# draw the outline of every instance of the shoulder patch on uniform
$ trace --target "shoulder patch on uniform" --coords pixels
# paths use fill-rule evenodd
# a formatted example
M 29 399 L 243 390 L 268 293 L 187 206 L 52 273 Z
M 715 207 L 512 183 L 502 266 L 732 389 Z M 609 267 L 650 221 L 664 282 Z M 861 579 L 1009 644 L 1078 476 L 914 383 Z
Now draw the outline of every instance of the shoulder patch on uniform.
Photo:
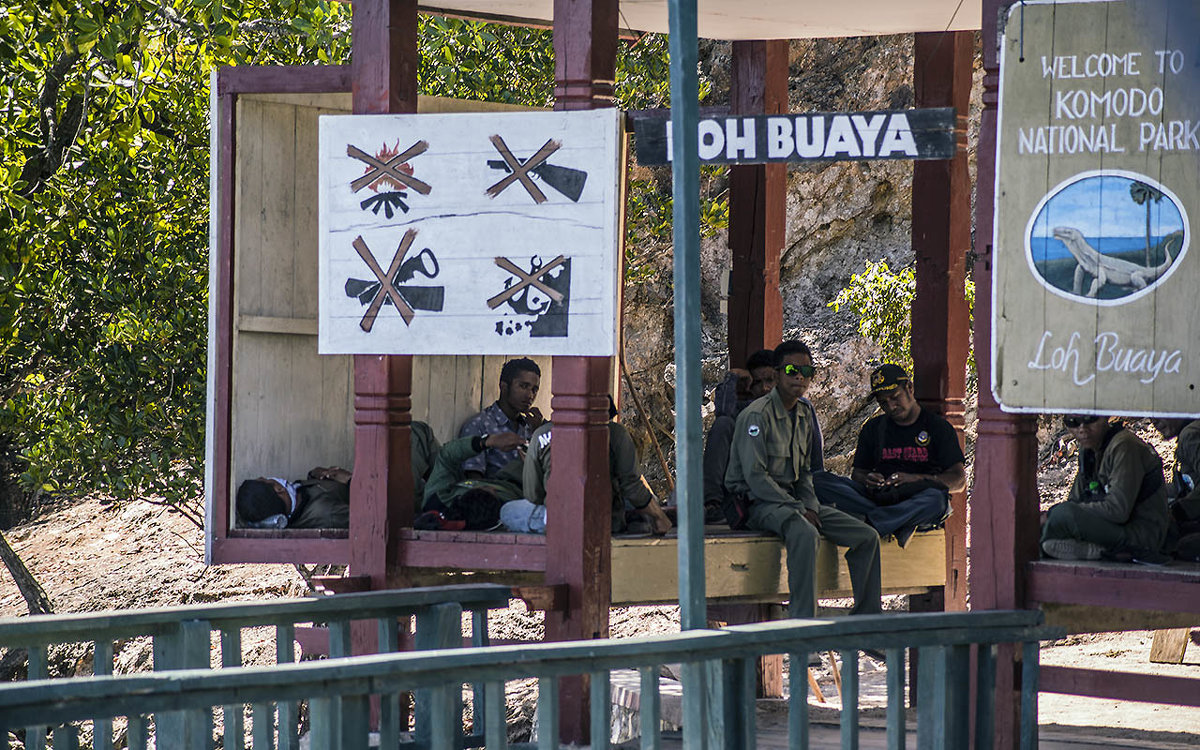
M 538 437 L 539 448 L 544 449 L 548 447 L 551 441 L 552 431 L 553 430 L 549 430 L 544 433 Z
M 761 431 L 759 425 L 755 424 L 750 424 L 747 429 L 747 434 L 751 437 L 758 437 Z
M 928 432 L 924 430 L 921 430 L 916 437 L 917 444 L 921 446 L 925 446 L 929 444 L 930 440 L 930 436 Z

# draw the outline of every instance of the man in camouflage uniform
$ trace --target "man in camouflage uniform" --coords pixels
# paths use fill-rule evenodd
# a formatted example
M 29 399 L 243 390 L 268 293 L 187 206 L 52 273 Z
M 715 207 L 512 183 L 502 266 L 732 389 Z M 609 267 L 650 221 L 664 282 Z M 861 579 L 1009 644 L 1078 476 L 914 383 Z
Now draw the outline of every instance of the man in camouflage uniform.
M 671 524 L 640 472 L 636 445 L 624 426 L 611 420 L 616 417 L 617 411 L 610 396 L 609 447 L 609 467 L 612 486 L 612 534 L 649 532 L 661 535 L 670 530 Z M 551 468 L 552 423 L 548 422 L 537 429 L 531 437 L 523 471 L 523 487 L 529 506 L 514 504 L 502 511 L 502 520 L 524 518 L 526 513 L 533 518 L 544 518 L 545 510 L 534 506 L 545 506 L 546 486 Z M 517 521 L 515 530 L 544 530 L 544 520 L 540 529 L 536 520 L 532 523 Z M 630 523 L 627 518 L 627 510 L 632 510 L 640 517 Z
M 776 384 L 771 392 L 748 405 L 737 418 L 725 484 L 730 492 L 750 501 L 747 527 L 781 536 L 786 547 L 790 595 L 789 616 L 798 618 L 813 617 L 816 609 L 816 553 L 821 536 L 845 548 L 855 601 L 852 614 L 881 613 L 880 541 L 877 532 L 865 523 L 837 509 L 819 504 L 813 489 L 810 462 L 812 424 L 799 400 L 807 385 L 803 370 L 811 373 L 812 354 L 806 345 L 798 341 L 785 341 L 775 350 Z

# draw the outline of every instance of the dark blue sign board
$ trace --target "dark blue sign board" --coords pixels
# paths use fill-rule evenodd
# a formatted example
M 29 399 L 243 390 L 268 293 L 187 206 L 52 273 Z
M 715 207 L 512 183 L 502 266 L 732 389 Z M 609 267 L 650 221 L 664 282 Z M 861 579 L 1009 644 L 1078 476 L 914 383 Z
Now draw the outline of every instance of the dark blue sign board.
M 714 164 L 897 159 L 949 159 L 956 153 L 956 113 L 952 107 L 886 111 L 707 117 L 698 120 L 699 156 L 701 164 Z M 670 120 L 660 117 L 635 117 L 636 153 L 639 164 L 650 166 L 669 163 L 671 151 Z

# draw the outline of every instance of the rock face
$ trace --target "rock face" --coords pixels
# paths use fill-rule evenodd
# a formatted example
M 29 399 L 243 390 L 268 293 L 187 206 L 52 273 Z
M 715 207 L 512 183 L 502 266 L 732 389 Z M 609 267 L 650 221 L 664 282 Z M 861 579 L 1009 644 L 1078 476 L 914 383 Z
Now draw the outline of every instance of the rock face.
M 879 356 L 878 348 L 856 333 L 857 316 L 846 308 L 836 312 L 827 305 L 869 261 L 887 260 L 892 269 L 911 264 L 912 163 L 905 160 L 794 165 L 789 166 L 785 245 L 780 259 L 785 338 L 800 337 L 812 346 L 822 370 L 809 395 L 817 407 L 827 439 L 826 459 L 832 469 L 846 471 L 860 425 L 873 411 L 874 404 L 865 399 L 867 375 Z M 648 446 L 651 429 L 673 465 L 674 374 L 673 357 L 672 251 L 669 238 L 626 249 L 643 263 L 636 282 L 627 283 L 624 311 L 625 353 L 632 379 L 648 415 L 637 415 L 628 396 L 623 403 L 625 422 L 642 442 L 648 478 L 662 491 L 665 475 Z M 791 112 L 898 109 L 913 106 L 912 69 L 913 37 L 904 36 L 793 41 L 790 48 L 789 95 Z M 713 388 L 727 368 L 726 319 L 721 303 L 722 278 L 731 266 L 726 230 L 722 227 L 702 239 L 700 254 L 704 388 Z M 708 104 L 728 103 L 731 46 L 727 43 L 703 42 L 700 56 L 702 72 L 713 84 Z M 727 197 L 727 171 L 706 168 L 702 177 L 702 209 Z M 669 197 L 670 176 L 667 168 L 653 168 L 653 183 Z M 972 154 L 978 109 L 977 94 L 972 111 Z M 642 217 L 631 214 L 628 221 L 636 224 Z

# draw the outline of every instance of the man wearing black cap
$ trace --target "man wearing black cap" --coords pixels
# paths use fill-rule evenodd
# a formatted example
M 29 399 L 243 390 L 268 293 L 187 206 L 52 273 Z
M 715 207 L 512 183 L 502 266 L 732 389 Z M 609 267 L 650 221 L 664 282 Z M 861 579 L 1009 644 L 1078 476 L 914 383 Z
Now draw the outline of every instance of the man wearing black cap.
M 912 382 L 904 368 L 894 364 L 885 364 L 873 370 L 870 381 L 872 393 L 883 413 L 868 420 L 860 432 L 850 480 L 825 473 L 817 477 L 815 488 L 819 500 L 846 512 L 864 517 L 882 536 L 893 535 L 902 548 L 918 528 L 937 526 L 949 515 L 949 494 L 966 487 L 965 460 L 956 431 L 943 417 L 922 408 L 915 399 Z

